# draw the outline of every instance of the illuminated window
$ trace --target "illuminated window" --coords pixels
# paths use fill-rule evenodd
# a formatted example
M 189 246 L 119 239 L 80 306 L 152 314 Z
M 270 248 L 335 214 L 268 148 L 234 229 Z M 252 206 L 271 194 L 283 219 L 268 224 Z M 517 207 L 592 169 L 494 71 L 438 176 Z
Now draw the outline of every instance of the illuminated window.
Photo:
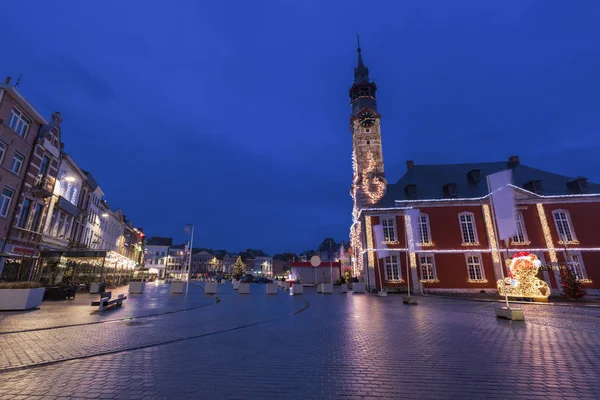
M 424 280 L 432 281 L 437 279 L 434 259 L 433 255 L 419 255 L 419 263 L 421 270 L 421 279 Z
M 20 154 L 15 152 L 15 153 L 11 162 L 10 169 L 10 170 L 16 174 L 19 174 L 21 170 L 22 166 L 24 162 L 24 158 L 25 157 Z
M 466 260 L 468 272 L 468 277 L 470 281 L 481 281 L 485 280 L 484 275 L 483 267 L 481 261 L 481 256 L 478 254 L 466 254 Z
M 474 214 L 472 213 L 465 212 L 459 214 L 459 221 L 461 230 L 462 238 L 462 244 L 474 244 L 478 243 L 477 235 L 474 220 Z
M 0 216 L 5 217 L 7 217 L 12 199 L 15 191 L 7 187 L 5 187 L 2 193 L 2 195 L 0 199 Z
M 26 137 L 29 128 L 31 124 L 31 120 L 30 120 L 21 112 L 15 108 L 13 108 L 9 117 L 8 126 L 20 136 L 24 138 Z
M 396 230 L 395 223 L 395 217 L 382 217 L 381 222 L 383 229 L 384 238 L 384 242 L 393 242 L 397 240 Z
M 576 240 L 569 212 L 565 210 L 559 210 L 554 210 L 553 213 L 555 223 L 559 236 L 559 240 L 565 242 L 571 242 Z
M 19 216 L 17 222 L 16 226 L 22 228 L 24 228 L 28 218 L 31 206 L 31 200 L 29 199 L 24 199 Z
M 513 238 L 513 243 L 526 243 L 528 242 L 522 213 L 518 211 L 515 215 L 515 219 L 517 231 L 516 235 Z
M 582 259 L 581 253 L 570 253 L 568 256 L 568 261 L 569 259 L 568 266 L 573 272 L 577 280 L 583 280 L 587 279 L 587 275 L 585 269 Z
M 5 143 L 1 142 L 0 143 L 0 165 L 3 162 L 5 153 L 6 153 L 7 145 Z
M 397 253 L 388 255 L 384 259 L 384 263 L 385 277 L 386 281 L 397 281 L 401 280 L 399 257 Z
M 421 213 L 419 217 L 420 244 L 428 244 L 432 243 L 431 234 L 429 223 L 428 215 L 427 214 L 423 214 Z

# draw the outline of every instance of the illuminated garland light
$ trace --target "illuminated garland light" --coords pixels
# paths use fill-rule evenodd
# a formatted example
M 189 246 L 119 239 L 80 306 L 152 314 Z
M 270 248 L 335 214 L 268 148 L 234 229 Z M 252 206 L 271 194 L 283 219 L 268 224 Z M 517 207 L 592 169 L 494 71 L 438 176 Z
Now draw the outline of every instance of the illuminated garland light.
M 373 241 L 372 228 L 371 219 L 370 217 L 366 217 L 365 222 L 366 222 L 365 226 L 367 242 L 367 248 L 372 248 L 373 246 Z M 375 252 L 373 251 L 368 251 L 368 263 L 367 268 L 371 266 L 371 265 L 375 266 L 375 258 L 374 256 Z
M 468 278 L 467 283 L 488 283 L 488 280 L 486 279 L 469 279 Z
M 361 184 L 362 192 L 366 194 L 370 199 L 372 203 L 374 203 L 381 199 L 385 193 L 386 187 L 386 180 L 379 175 L 376 166 L 376 161 L 371 150 L 367 154 L 366 163 L 367 163 L 364 174 L 368 179 L 363 178 Z
M 530 241 L 520 242 L 515 242 L 511 240 L 510 244 L 513 246 L 526 246 L 531 244 L 531 242 Z
M 510 277 L 505 278 L 504 281 L 501 279 L 497 281 L 497 287 L 500 295 L 505 295 L 510 297 L 527 298 L 546 298 L 550 296 L 550 289 L 545 281 L 538 279 L 536 276 L 541 265 L 541 261 L 533 254 L 525 252 L 519 252 L 514 255 L 510 262 Z
M 488 238 L 490 242 L 490 247 L 492 254 L 492 258 L 494 263 L 500 263 L 500 256 L 498 250 L 498 243 L 496 242 L 496 238 L 493 226 L 490 209 L 488 204 L 483 205 L 484 219 L 487 232 Z
M 565 241 L 560 240 L 559 239 L 558 244 L 565 245 L 576 245 L 580 244 L 580 241 L 576 240 L 570 240 L 565 242 Z
M 438 283 L 440 282 L 439 279 L 421 279 L 420 282 L 425 283 Z
M 544 204 L 538 203 L 536 205 L 544 237 L 550 258 L 550 261 L 554 263 L 559 262 L 554 247 L 550 230 L 543 205 Z
M 475 242 L 471 243 L 462 243 L 461 246 L 467 247 L 471 247 L 480 246 L 480 243 L 478 242 Z

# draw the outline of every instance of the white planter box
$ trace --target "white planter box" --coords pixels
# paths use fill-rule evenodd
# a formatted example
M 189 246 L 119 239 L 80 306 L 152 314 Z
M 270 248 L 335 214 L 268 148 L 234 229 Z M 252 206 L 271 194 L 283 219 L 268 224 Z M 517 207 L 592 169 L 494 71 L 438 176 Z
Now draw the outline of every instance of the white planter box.
M 241 281 L 234 280 L 233 283 L 233 289 L 235 290 L 239 290 L 240 282 Z
M 0 310 L 6 311 L 11 310 L 27 310 L 39 307 L 42 302 L 45 290 L 45 288 L 34 288 L 30 289 L 0 289 Z
M 500 318 L 517 321 L 524 321 L 524 313 L 522 309 L 513 308 L 509 309 L 505 307 L 496 307 L 495 312 L 498 318 Z
M 341 293 L 347 293 L 348 289 L 348 284 L 345 283 L 341 285 Z
M 145 289 L 145 282 L 130 282 L 129 287 L 129 293 L 132 294 L 143 294 Z
M 92 282 L 90 288 L 90 292 L 91 294 L 95 294 L 100 293 L 100 283 L 98 282 Z
M 171 288 L 170 293 L 173 294 L 180 294 L 184 293 L 185 286 L 185 282 L 174 282 L 171 284 Z
M 352 291 L 355 293 L 365 293 L 366 289 L 365 285 L 364 283 L 354 282 L 352 284 Z
M 210 282 L 206 282 L 208 283 L 205 283 L 204 290 L 205 294 L 216 294 L 217 292 L 217 283 Z
M 287 282 L 282 282 L 282 289 L 287 290 L 285 291 L 290 290 L 290 282 L 285 281 Z
M 250 292 L 250 284 L 248 283 L 238 283 L 239 286 L 238 291 L 239 294 L 249 294 Z
M 291 288 L 291 291 L 292 295 L 304 294 L 303 293 L 303 286 L 304 285 L 295 283 Z
M 324 283 L 320 284 L 320 293 L 326 294 L 330 294 L 333 293 L 333 286 L 331 283 L 327 284 L 328 283 Z
M 277 285 L 274 283 L 270 283 L 266 284 L 266 294 L 277 294 Z

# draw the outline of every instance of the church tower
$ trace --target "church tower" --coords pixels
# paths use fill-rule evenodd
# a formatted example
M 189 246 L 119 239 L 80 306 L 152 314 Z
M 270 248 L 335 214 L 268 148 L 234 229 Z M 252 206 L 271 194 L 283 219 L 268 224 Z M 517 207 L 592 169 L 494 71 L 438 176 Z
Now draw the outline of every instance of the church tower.
M 387 184 L 385 179 L 380 128 L 380 115 L 377 111 L 376 92 L 377 88 L 374 82 L 370 82 L 368 69 L 364 64 L 361 53 L 360 42 L 358 42 L 358 59 L 357 66 L 354 70 L 354 82 L 349 91 L 351 102 L 351 110 L 350 125 L 353 143 L 353 182 L 351 192 L 354 202 L 355 219 L 360 209 L 371 206 L 382 198 L 385 193 Z

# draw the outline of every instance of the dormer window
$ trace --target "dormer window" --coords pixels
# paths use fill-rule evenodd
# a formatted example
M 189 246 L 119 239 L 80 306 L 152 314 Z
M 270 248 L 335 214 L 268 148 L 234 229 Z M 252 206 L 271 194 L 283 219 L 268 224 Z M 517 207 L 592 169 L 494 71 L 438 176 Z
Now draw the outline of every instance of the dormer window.
M 453 183 L 448 183 L 448 184 L 444 186 L 443 190 L 446 197 L 456 197 L 457 195 L 457 184 Z
M 569 191 L 575 193 L 585 193 L 588 191 L 588 187 L 587 178 L 582 177 L 578 177 L 573 180 L 569 181 L 567 184 Z
M 412 184 L 408 184 L 410 185 L 406 185 L 405 190 L 407 197 L 412 198 L 416 197 L 417 195 L 417 189 L 416 185 Z
M 368 145 L 370 145 L 370 140 L 367 140 L 366 143 Z
M 478 183 L 481 179 L 481 171 L 478 169 L 474 169 L 467 173 L 468 180 L 472 183 Z
M 535 193 L 541 193 L 541 181 L 539 180 L 531 180 L 524 185 L 524 188 L 529 191 Z

